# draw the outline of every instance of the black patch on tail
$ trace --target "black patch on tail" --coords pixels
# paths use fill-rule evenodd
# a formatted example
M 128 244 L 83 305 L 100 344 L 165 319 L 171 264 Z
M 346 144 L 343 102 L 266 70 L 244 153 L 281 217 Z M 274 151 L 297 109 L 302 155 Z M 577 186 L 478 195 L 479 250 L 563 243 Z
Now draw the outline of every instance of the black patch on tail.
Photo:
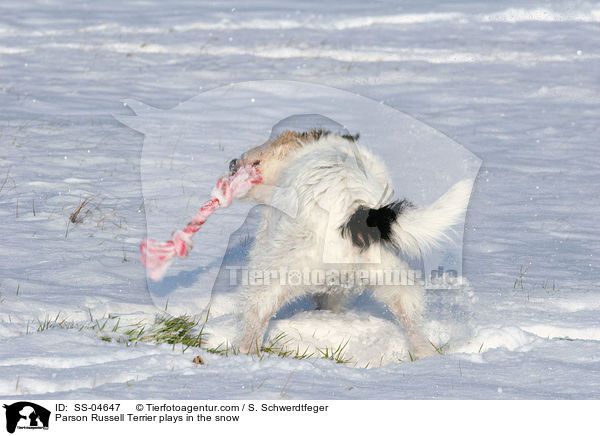
M 392 244 L 392 225 L 398 216 L 407 208 L 413 205 L 406 200 L 402 200 L 388 204 L 377 209 L 373 209 L 361 206 L 353 213 L 345 224 L 340 229 L 342 237 L 350 237 L 354 245 L 363 251 L 369 248 L 371 244 L 379 242 Z

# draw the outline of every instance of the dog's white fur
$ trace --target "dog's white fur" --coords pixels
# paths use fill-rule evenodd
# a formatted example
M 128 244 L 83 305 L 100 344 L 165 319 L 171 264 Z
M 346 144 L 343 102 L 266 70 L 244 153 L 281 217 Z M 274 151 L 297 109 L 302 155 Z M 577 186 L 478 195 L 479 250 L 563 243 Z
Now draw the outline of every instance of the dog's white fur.
M 392 242 L 395 247 L 380 242 L 371 244 L 367 249 L 361 250 L 353 244 L 350 238 L 343 236 L 340 230 L 359 206 L 376 209 L 393 201 L 391 180 L 382 161 L 365 148 L 338 134 L 327 134 L 316 138 L 291 135 L 286 139 L 272 142 L 248 151 L 237 161 L 238 165 L 254 161 L 264 176 L 264 182 L 250 190 L 246 198 L 274 206 L 266 208 L 250 254 L 248 269 L 252 271 L 311 270 L 325 270 L 338 266 L 345 270 L 408 270 L 408 264 L 398 256 L 398 249 L 409 256 L 418 257 L 423 251 L 432 249 L 460 219 L 466 209 L 470 194 L 470 183 L 466 180 L 458 183 L 432 205 L 424 209 L 408 208 L 402 211 L 392 225 Z M 332 308 L 340 301 L 339 295 L 348 291 L 347 286 L 289 285 L 273 279 L 267 284 L 241 287 L 244 300 L 241 337 L 239 342 L 240 352 L 256 352 L 260 349 L 269 321 L 285 303 L 306 294 L 324 295 Z M 425 289 L 419 285 L 371 286 L 374 297 L 386 304 L 397 319 L 405 325 L 408 333 L 411 355 L 416 358 L 433 354 L 435 350 L 422 332 L 422 318 Z M 353 290 L 362 291 L 356 283 Z

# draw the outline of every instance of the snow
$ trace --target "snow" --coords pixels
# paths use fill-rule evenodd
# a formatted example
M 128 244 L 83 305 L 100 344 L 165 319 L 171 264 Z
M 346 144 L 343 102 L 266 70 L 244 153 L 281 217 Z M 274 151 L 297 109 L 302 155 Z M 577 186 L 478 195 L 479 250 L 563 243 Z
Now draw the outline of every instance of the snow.
M 0 11 L 0 396 L 9 399 L 153 398 L 158 399 L 279 399 L 284 386 L 287 399 L 598 399 L 600 395 L 600 316 L 598 202 L 598 88 L 600 4 L 592 2 L 430 2 L 365 4 L 352 1 L 321 10 L 313 3 L 285 2 L 265 4 L 162 2 L 1 2 Z M 443 354 L 412 362 L 407 357 L 404 331 L 364 294 L 343 314 L 308 311 L 306 300 L 271 322 L 270 337 L 284 331 L 295 346 L 312 350 L 337 348 L 348 340 L 347 353 L 354 360 L 344 365 L 329 360 L 217 355 L 178 345 L 143 343 L 128 346 L 83 326 L 117 316 L 121 326 L 150 321 L 167 306 L 172 314 L 201 314 L 213 284 L 202 276 L 219 273 L 219 252 L 201 252 L 202 231 L 195 236 L 197 256 L 178 262 L 159 288 L 148 287 L 137 249 L 149 226 L 150 237 L 160 238 L 183 226 L 207 197 L 208 189 L 231 158 L 249 142 L 267 138 L 271 126 L 292 113 L 262 112 L 260 124 L 240 128 L 230 137 L 212 137 L 235 122 L 213 113 L 182 113 L 175 110 L 217 88 L 234 83 L 275 79 L 335 88 L 399 110 L 463 146 L 482 160 L 466 217 L 462 270 L 470 285 L 461 292 L 430 291 L 426 330 L 433 343 L 444 345 Z M 146 191 L 160 199 L 167 182 L 143 177 L 149 136 L 127 127 L 137 118 L 162 133 L 168 144 L 182 144 L 157 156 L 173 166 L 210 167 L 168 192 L 173 215 L 153 229 L 151 220 L 158 208 Z M 236 228 L 247 207 L 236 203 L 207 223 L 206 246 L 229 242 L 219 236 L 219 226 Z M 232 338 L 236 320 L 226 309 L 236 304 L 235 295 L 224 293 L 221 314 L 214 314 L 212 342 Z M 202 121 L 207 124 L 192 164 L 184 148 L 204 126 L 190 125 L 186 131 L 163 124 L 165 113 L 169 121 Z M 354 116 L 342 105 L 332 119 Z M 86 198 L 86 203 L 73 224 L 69 217 Z M 191 363 L 201 353 L 207 365 Z M 419 186 L 410 185 L 407 192 L 419 193 Z

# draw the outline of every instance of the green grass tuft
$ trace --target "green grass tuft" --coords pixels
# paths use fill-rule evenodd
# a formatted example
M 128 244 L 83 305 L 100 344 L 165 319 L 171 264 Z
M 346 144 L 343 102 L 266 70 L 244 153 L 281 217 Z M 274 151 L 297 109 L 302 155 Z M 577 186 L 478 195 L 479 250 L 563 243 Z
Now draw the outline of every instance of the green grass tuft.
M 286 340 L 287 334 L 283 332 L 281 332 L 266 345 L 261 347 L 261 352 L 283 358 L 291 358 L 300 360 L 312 357 L 315 353 L 308 353 L 310 347 L 307 346 L 305 350 L 301 352 L 298 345 L 295 349 L 287 347 L 291 339 Z
M 241 354 L 238 348 L 227 342 L 220 344 L 216 347 L 208 348 L 204 329 L 209 315 L 204 319 L 188 315 L 173 316 L 163 313 L 157 316 L 153 322 L 142 320 L 124 325 L 120 316 L 111 314 L 95 319 L 90 310 L 89 320 L 78 322 L 68 321 L 66 317 L 62 318 L 60 312 L 52 317 L 46 317 L 43 321 L 37 320 L 38 332 L 54 329 L 76 329 L 82 332 L 89 332 L 97 336 L 101 341 L 122 343 L 128 346 L 134 346 L 139 343 L 172 344 L 174 349 L 176 345 L 181 344 L 182 352 L 186 352 L 191 347 L 197 354 L 198 348 L 209 353 L 225 357 L 233 356 Z M 260 360 L 267 356 L 297 359 L 323 358 L 345 365 L 353 360 L 345 356 L 345 352 L 349 339 L 335 347 L 317 348 L 318 354 L 310 351 L 311 346 L 301 349 L 298 344 L 295 348 L 291 346 L 292 339 L 288 338 L 287 333 L 281 332 L 261 347 L 258 356 Z M 27 327 L 27 334 L 31 333 L 28 322 Z
M 176 344 L 180 343 L 187 347 L 196 347 L 200 348 L 204 343 L 202 335 L 203 335 L 204 324 L 197 335 L 190 332 L 199 324 L 200 321 L 189 315 L 183 315 L 175 317 L 168 315 L 164 315 L 157 318 L 154 326 L 148 335 L 144 337 L 144 341 L 148 342 Z
M 331 360 L 337 363 L 345 364 L 350 362 L 353 358 L 346 358 L 344 351 L 349 342 L 349 339 L 344 343 L 340 343 L 336 349 L 326 347 L 323 349 L 317 349 L 321 354 L 322 358 Z

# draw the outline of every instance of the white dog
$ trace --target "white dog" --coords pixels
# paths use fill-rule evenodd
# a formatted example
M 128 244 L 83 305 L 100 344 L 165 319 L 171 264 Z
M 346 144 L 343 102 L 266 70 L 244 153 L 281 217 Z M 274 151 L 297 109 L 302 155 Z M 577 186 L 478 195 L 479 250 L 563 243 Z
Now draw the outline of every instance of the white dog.
M 421 283 L 388 284 L 366 283 L 354 280 L 343 281 L 336 275 L 311 282 L 266 276 L 275 271 L 336 271 L 355 272 L 408 271 L 408 263 L 401 256 L 419 257 L 423 251 L 433 248 L 460 219 L 466 209 L 470 194 L 470 182 L 460 181 L 432 205 L 424 209 L 416 208 L 406 200 L 394 202 L 391 182 L 384 164 L 365 148 L 357 144 L 358 137 L 319 130 L 310 130 L 302 133 L 286 131 L 264 145 L 251 149 L 238 158 L 231 161 L 229 170 L 233 175 L 242 164 L 254 163 L 262 173 L 263 183 L 253 187 L 244 198 L 273 206 L 266 209 L 251 249 L 248 270 L 264 272 L 263 281 L 242 286 L 244 301 L 240 352 L 258 352 L 270 320 L 285 303 L 309 293 L 320 297 L 326 308 L 337 309 L 342 295 L 350 291 L 362 291 L 366 288 L 372 289 L 374 297 L 387 305 L 396 318 L 404 324 L 408 333 L 411 355 L 415 358 L 431 355 L 435 350 L 423 333 L 421 324 L 425 290 Z

